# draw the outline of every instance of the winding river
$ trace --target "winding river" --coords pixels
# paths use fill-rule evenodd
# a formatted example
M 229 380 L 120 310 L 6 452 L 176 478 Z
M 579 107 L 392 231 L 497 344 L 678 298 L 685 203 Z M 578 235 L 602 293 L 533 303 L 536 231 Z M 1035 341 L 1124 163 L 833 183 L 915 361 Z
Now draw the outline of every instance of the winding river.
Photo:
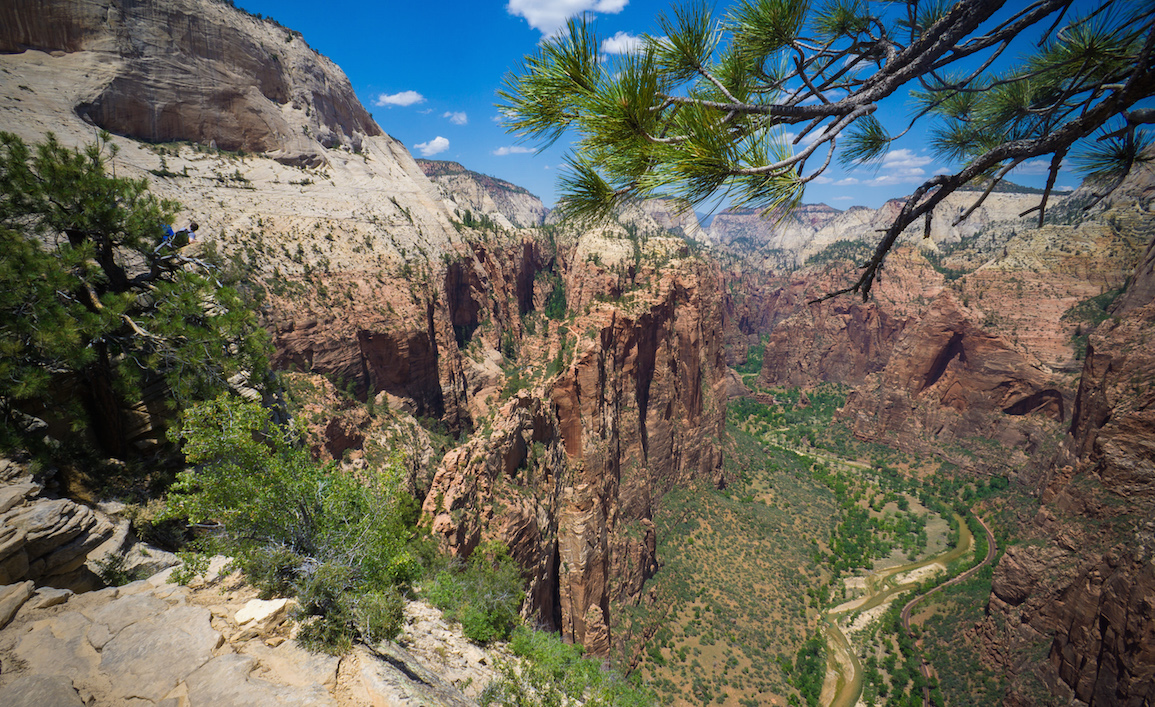
M 824 623 L 827 640 L 827 675 L 822 692 L 821 703 L 826 707 L 854 707 L 862 691 L 862 668 L 854 648 L 843 631 L 838 621 L 880 606 L 891 601 L 894 597 L 915 587 L 919 580 L 901 582 L 902 576 L 936 564 L 945 569 L 952 562 L 971 552 L 974 544 L 973 535 L 963 518 L 955 513 L 954 517 L 960 530 L 959 540 L 955 547 L 943 553 L 915 562 L 873 571 L 866 576 L 866 595 L 833 608 L 827 612 Z

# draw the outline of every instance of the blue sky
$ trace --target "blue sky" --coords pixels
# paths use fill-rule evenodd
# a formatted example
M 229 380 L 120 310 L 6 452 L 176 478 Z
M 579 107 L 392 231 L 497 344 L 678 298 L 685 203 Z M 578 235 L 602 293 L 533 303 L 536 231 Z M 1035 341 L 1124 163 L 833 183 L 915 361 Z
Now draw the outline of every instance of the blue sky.
M 285 26 L 299 31 L 313 48 L 335 61 L 348 75 L 358 96 L 385 132 L 402 141 L 415 156 L 457 161 L 473 170 L 499 177 L 527 188 L 552 207 L 556 199 L 556 180 L 566 145 L 559 144 L 537 155 L 533 146 L 521 144 L 498 124 L 494 104 L 504 76 L 549 33 L 562 26 L 567 16 L 588 12 L 596 18 L 600 36 L 611 39 L 657 31 L 655 16 L 670 9 L 670 0 L 436 0 L 421 2 L 330 0 L 324 3 L 299 0 L 236 0 L 236 4 L 251 12 L 271 16 Z M 841 209 L 855 204 L 876 207 L 887 199 L 905 195 L 931 175 L 948 167 L 931 156 L 925 132 L 916 130 L 894 145 L 880 168 L 845 172 L 834 166 L 818 181 L 807 186 L 806 203 L 824 202 Z M 880 119 L 898 133 L 910 113 L 904 97 L 894 96 L 879 111 Z M 1047 163 L 1040 161 L 1011 177 L 1017 182 L 1042 187 Z M 1077 179 L 1068 172 L 1060 176 L 1058 186 L 1077 186 Z M 729 6 L 728 0 L 720 0 L 716 8 L 719 13 Z

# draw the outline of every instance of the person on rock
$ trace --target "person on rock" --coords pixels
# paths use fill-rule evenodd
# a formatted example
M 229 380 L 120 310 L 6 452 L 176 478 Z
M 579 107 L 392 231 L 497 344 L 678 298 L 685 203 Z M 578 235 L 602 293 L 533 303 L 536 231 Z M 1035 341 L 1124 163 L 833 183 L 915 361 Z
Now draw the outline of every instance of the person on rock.
M 171 225 L 164 225 L 164 234 L 153 253 L 158 253 L 165 248 L 176 250 L 188 245 L 191 241 L 195 240 L 195 233 L 199 227 L 195 221 L 190 221 L 188 227 L 175 232 Z

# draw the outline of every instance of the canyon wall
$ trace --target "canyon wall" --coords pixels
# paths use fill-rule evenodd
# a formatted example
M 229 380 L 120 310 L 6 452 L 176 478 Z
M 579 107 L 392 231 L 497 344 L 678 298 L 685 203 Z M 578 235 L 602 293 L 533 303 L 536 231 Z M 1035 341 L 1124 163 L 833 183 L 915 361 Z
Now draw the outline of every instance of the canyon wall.
M 721 484 L 722 360 L 719 272 L 665 227 L 694 230 L 690 221 L 659 206 L 636 210 L 621 224 L 594 231 L 513 228 L 541 225 L 547 209 L 525 190 L 448 163 L 417 163 L 403 146 L 382 132 L 357 101 L 341 71 L 307 47 L 299 34 L 213 0 L 103 4 L 92 2 L 12 2 L 0 9 L 0 98 L 8 129 L 33 142 L 52 129 L 66 146 L 87 144 L 94 124 L 114 132 L 117 174 L 148 179 L 154 193 L 182 201 L 180 217 L 202 224 L 189 254 L 211 258 L 252 297 L 274 341 L 273 366 L 286 372 L 286 386 L 300 403 L 314 453 L 359 468 L 398 444 L 410 473 L 408 481 L 444 549 L 465 556 L 482 540 L 507 542 L 530 580 L 526 613 L 605 656 L 612 642 L 616 607 L 640 600 L 642 582 L 656 570 L 653 506 L 669 488 L 692 483 Z M 440 462 L 418 420 L 460 440 Z
M 990 660 L 1014 674 L 1023 672 L 1042 681 L 1051 691 L 1090 705 L 1145 704 L 1155 698 L 1155 573 L 1152 559 L 1155 546 L 1155 379 L 1155 300 L 1153 296 L 1155 245 L 1154 239 L 1109 318 L 1091 334 L 1067 439 L 1040 487 L 1042 504 L 1028 532 L 1033 542 L 1009 549 L 996 568 L 990 603 L 990 618 L 978 627 Z M 1033 645 L 1046 646 L 1046 661 L 1039 665 L 1008 664 L 1020 647 Z M 1028 689 L 1011 692 L 1013 704 L 1038 704 Z
M 117 3 L 16 0 L 0 6 L 0 52 L 15 53 L 31 50 L 55 54 L 86 53 L 102 76 L 72 108 L 82 119 L 111 132 L 150 142 L 189 141 L 214 145 L 223 150 L 266 153 L 288 163 L 317 166 L 326 162 L 323 147 L 361 151 L 363 138 L 383 133 L 356 98 L 347 78 L 331 61 L 311 50 L 299 34 L 268 20 L 260 20 L 225 3 L 202 0 L 173 0 L 166 2 L 135 0 Z
M 954 461 L 965 474 L 1006 474 L 1039 497 L 1038 505 L 996 567 L 986 620 L 973 628 L 988 665 L 1008 679 L 1007 705 L 1049 704 L 1054 695 L 1088 705 L 1147 704 L 1155 693 L 1155 654 L 1150 650 L 1155 624 L 1155 574 L 1152 569 L 1155 456 L 1155 361 L 1150 354 L 1155 318 L 1155 219 L 1151 173 L 1141 171 L 1089 215 L 1083 212 L 1091 186 L 1060 201 L 1043 227 L 1004 214 L 959 239 L 902 247 L 892 254 L 869 304 L 848 297 L 815 301 L 852 280 L 866 249 L 851 242 L 811 254 L 809 267 L 770 275 L 735 266 L 727 275 L 727 333 L 731 364 L 745 360 L 745 350 L 761 337 L 765 345 L 760 383 L 770 386 L 806 386 L 829 381 L 853 387 L 840 414 L 859 438 Z M 858 210 L 865 224 L 877 216 Z M 849 230 L 849 241 L 867 234 Z
M 722 485 L 720 440 L 724 415 L 720 392 L 724 379 L 717 272 L 706 260 L 677 253 L 685 244 L 668 237 L 645 244 L 645 253 L 676 251 L 662 266 L 643 265 L 631 275 L 624 275 L 621 238 L 586 233 L 560 246 L 557 263 L 573 315 L 560 322 L 530 312 L 519 338 L 519 352 L 509 361 L 519 369 L 499 397 L 509 399 L 492 405 L 493 417 L 480 418 L 481 429 L 468 443 L 448 454 L 423 505 L 445 547 L 464 554 L 484 539 L 505 541 L 524 564 L 535 568 L 530 594 L 538 617 L 599 656 L 609 654 L 617 607 L 640 601 L 643 582 L 657 570 L 656 538 L 651 520 L 658 500 L 672 488 L 698 482 Z M 604 254 L 598 263 L 573 256 L 588 251 Z
M 1002 193 L 957 228 L 949 217 L 975 195 L 956 194 L 943 206 L 930 242 L 895 251 L 869 304 L 848 297 L 810 303 L 853 279 L 855 263 L 823 252 L 832 243 L 868 240 L 895 210 L 804 208 L 775 235 L 765 235 L 760 214 L 720 214 L 711 229 L 727 271 L 667 230 L 706 239 L 694 221 L 663 204 L 649 204 L 624 216 L 625 225 L 583 231 L 511 229 L 542 223 L 546 209 L 523 191 L 454 167 L 422 165 L 372 121 L 337 68 L 308 48 L 298 34 L 211 0 L 118 3 L 15 0 L 0 7 L 0 103 L 7 128 L 33 142 L 52 130 L 69 146 L 88 143 L 95 125 L 115 132 L 117 174 L 148 178 L 156 194 L 183 201 L 182 217 L 204 224 L 192 253 L 210 256 L 253 296 L 276 345 L 274 365 L 346 392 L 347 411 L 317 410 L 316 449 L 320 456 L 364 458 L 373 429 L 361 404 L 385 408 L 412 431 L 411 489 L 422 500 L 425 519 L 445 549 L 463 555 L 489 538 L 508 543 L 530 581 L 526 612 L 603 656 L 613 647 L 618 610 L 644 599 L 643 584 L 660 566 L 652 515 L 663 493 L 686 484 L 722 485 L 721 444 L 727 364 L 740 363 L 751 344 L 766 336 L 760 381 L 767 386 L 805 386 L 828 380 L 855 387 L 842 414 L 859 437 L 908 449 L 941 451 L 974 473 L 1008 473 L 1040 492 L 1033 543 L 1010 549 L 996 569 L 989 620 L 978 627 L 990 661 L 1012 674 L 1034 671 L 1047 686 L 1093 705 L 1152 700 L 1152 518 L 1155 468 L 1151 342 L 1155 286 L 1149 186 L 1129 184 L 1116 202 L 1091 220 L 1071 209 L 1039 230 L 1013 218 L 1036 198 Z M 415 418 L 440 424 L 463 440 L 437 463 Z M 1076 306 L 1124 289 L 1103 323 L 1081 319 Z M 1024 666 L 1015 647 L 1047 644 L 1044 663 Z M 1012 691 L 1011 699 L 1030 704 L 1026 691 Z

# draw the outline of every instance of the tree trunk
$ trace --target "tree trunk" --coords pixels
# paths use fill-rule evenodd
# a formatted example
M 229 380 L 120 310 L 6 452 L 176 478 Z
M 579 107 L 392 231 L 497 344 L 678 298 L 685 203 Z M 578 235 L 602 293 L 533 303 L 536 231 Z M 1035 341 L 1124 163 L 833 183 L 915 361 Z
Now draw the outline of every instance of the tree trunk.
M 85 370 L 88 387 L 90 421 L 92 429 L 100 446 L 110 456 L 120 459 L 126 458 L 127 447 L 121 402 L 113 387 L 113 376 L 106 345 L 102 343 L 96 345 L 98 352 L 97 360 Z

